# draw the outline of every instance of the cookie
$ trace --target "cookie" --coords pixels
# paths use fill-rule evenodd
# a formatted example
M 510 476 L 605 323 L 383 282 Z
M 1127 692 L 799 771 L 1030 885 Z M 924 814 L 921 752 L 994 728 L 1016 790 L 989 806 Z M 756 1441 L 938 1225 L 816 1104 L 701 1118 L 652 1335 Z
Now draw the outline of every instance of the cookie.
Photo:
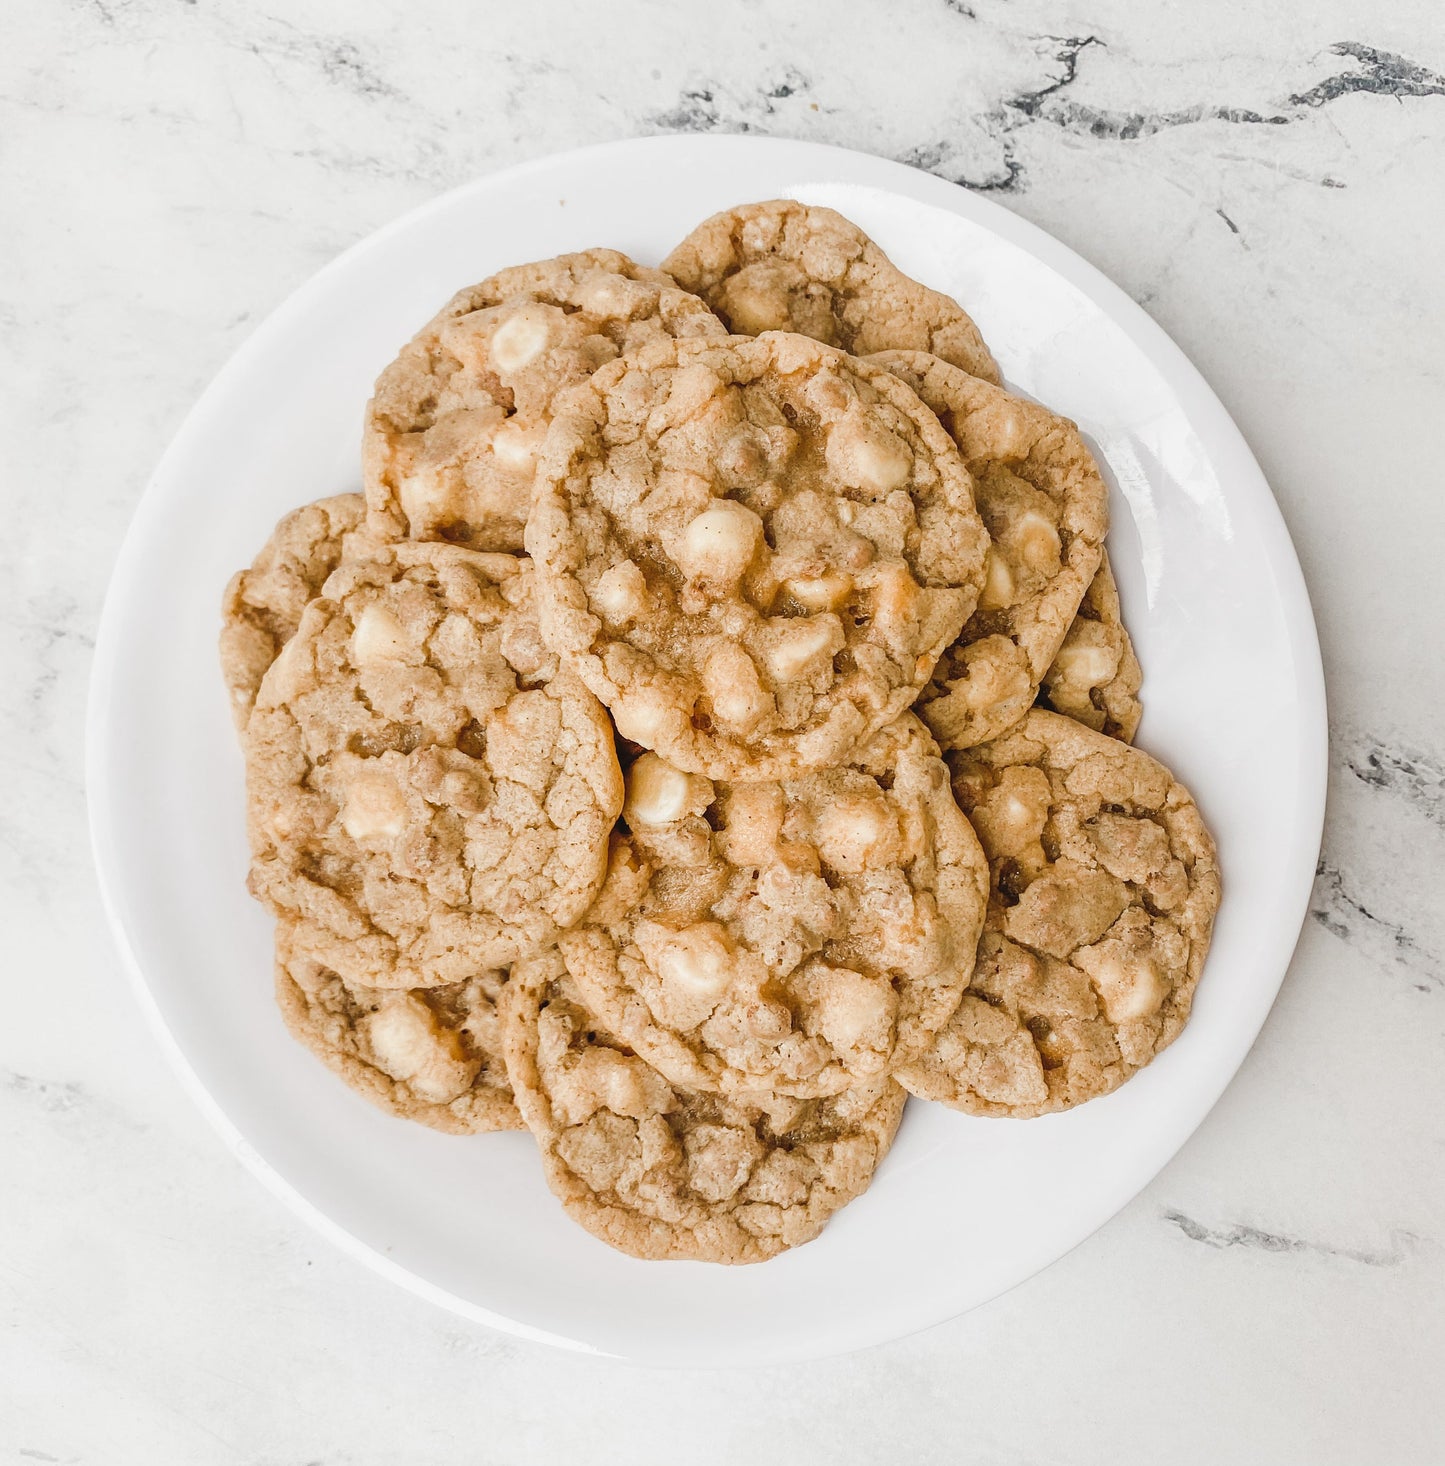
M 289 923 L 281 922 L 277 930 L 276 997 L 283 1018 L 291 1034 L 357 1092 L 387 1112 L 454 1135 L 523 1128 L 506 1076 L 496 1004 L 506 980 L 505 972 L 484 970 L 465 982 L 418 990 L 350 989 L 337 974 L 296 948 Z
M 965 748 L 998 736 L 1030 708 L 1100 565 L 1108 522 L 1108 491 L 1092 455 L 1073 422 L 920 352 L 884 352 L 871 358 L 903 378 L 939 417 L 958 446 L 974 480 L 976 502 L 992 541 L 980 603 L 956 642 L 944 654 L 915 708 L 945 750 Z
M 1138 696 L 1143 674 L 1121 616 L 1120 599 L 1106 553 L 1063 643 L 1043 679 L 1041 693 L 1043 704 L 1113 738 L 1132 743 L 1143 712 Z
M 513 556 L 480 554 L 445 545 L 403 543 L 334 571 L 263 682 L 245 734 L 253 894 L 293 924 L 296 946 L 357 988 L 420 988 L 463 982 L 538 950 L 584 914 L 604 877 L 608 836 L 621 807 L 623 788 L 609 721 L 597 701 L 543 646 L 535 620 L 529 564 Z
M 800 333 L 860 356 L 887 349 L 926 351 L 986 381 L 997 382 L 999 372 L 973 321 L 955 300 L 918 283 L 897 269 L 878 246 L 854 224 L 832 210 L 786 199 L 729 209 L 706 220 L 670 253 L 663 266 L 683 287 L 700 295 L 734 332 L 747 336 L 778 329 Z
M 296 629 L 305 607 L 343 558 L 359 558 L 374 546 L 365 528 L 365 502 L 360 494 L 345 494 L 311 503 L 284 516 L 250 567 L 234 574 L 223 596 L 220 659 L 236 729 L 244 729 L 263 675 Z
M 608 1244 L 636 1257 L 736 1263 L 759 1262 L 816 1237 L 833 1213 L 865 1190 L 897 1130 L 906 1096 L 889 1078 L 866 1082 L 832 1099 L 792 1100 L 770 1095 L 738 1100 L 676 1088 L 634 1052 L 597 1026 L 555 952 L 518 966 L 502 998 L 505 1061 L 522 1115 L 540 1146 L 547 1182 L 574 1220 Z
M 372 524 L 383 538 L 439 539 L 481 550 L 519 551 L 530 500 L 533 469 L 556 392 L 621 353 L 657 338 L 694 335 L 724 336 L 726 331 L 701 302 L 658 271 L 641 267 L 616 251 L 596 249 L 508 269 L 458 293 L 381 374 L 368 407 L 363 440 L 363 471 Z
M 645 356 L 611 362 L 561 404 L 539 470 L 526 544 L 537 564 L 543 634 L 609 708 L 621 733 L 685 770 L 727 780 L 776 779 L 841 762 L 911 704 L 978 601 L 988 537 L 974 507 L 971 481 L 952 441 L 915 393 L 888 372 L 798 335 L 775 333 L 755 339 L 662 342 Z
M 987 898 L 987 866 L 977 840 L 950 792 L 947 770 L 922 724 L 908 715 L 880 733 L 851 764 L 779 782 L 721 784 L 682 772 L 648 752 L 631 764 L 623 818 L 629 832 L 617 841 L 607 885 L 585 922 L 558 940 L 571 978 L 608 1029 L 677 1085 L 732 1094 L 764 1089 L 804 1098 L 836 1094 L 852 1084 L 878 1078 L 925 1049 L 953 1012 L 968 981 Z
M 1020 1117 L 1067 1109 L 1117 1088 L 1178 1036 L 1187 1021 L 1221 895 L 1214 845 L 1191 796 L 1162 765 L 1140 751 L 1056 714 L 1036 709 L 1002 739 L 951 756 L 954 790 L 987 851 L 993 884 L 976 969 L 957 1012 L 924 1059 L 898 1071 L 898 1079 L 913 1093 L 976 1114 Z

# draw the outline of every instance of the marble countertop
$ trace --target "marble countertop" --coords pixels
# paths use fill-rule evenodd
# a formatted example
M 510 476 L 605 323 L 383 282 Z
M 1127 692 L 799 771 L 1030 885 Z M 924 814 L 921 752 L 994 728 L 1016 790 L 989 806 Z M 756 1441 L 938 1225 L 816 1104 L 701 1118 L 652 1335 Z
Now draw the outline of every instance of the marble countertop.
M 1142 0 L 832 0 L 490 4 L 57 0 L 8 10 L 0 59 L 0 410 L 4 417 L 0 713 L 7 769 L 0 818 L 5 961 L 0 1085 L 0 1460 L 141 1466 L 399 1466 L 448 1460 L 932 1461 L 1437 1462 L 1445 1457 L 1438 1373 L 1445 1346 L 1445 769 L 1439 424 L 1445 405 L 1445 32 L 1435 0 L 1162 6 Z M 87 669 L 107 572 L 150 468 L 207 378 L 284 295 L 350 242 L 436 192 L 495 167 L 583 142 L 675 130 L 770 132 L 866 148 L 989 192 L 1097 263 L 1158 318 L 1212 381 L 1262 460 L 1299 548 L 1320 623 L 1332 706 L 1331 805 L 1313 908 L 1278 1004 L 1236 1082 L 1185 1150 L 1127 1210 L 1069 1257 L 992 1305 L 918 1337 L 852 1356 L 765 1372 L 657 1373 L 557 1354 L 467 1325 L 382 1281 L 308 1232 L 231 1159 L 173 1080 L 126 989 L 99 911 L 85 833 L 81 760 Z

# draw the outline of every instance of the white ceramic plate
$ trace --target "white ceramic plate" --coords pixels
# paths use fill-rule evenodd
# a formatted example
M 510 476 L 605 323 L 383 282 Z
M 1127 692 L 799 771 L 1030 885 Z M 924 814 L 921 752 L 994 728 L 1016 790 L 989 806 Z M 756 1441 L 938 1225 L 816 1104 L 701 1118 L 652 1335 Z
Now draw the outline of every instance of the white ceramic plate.
M 1254 1040 L 1280 984 L 1304 914 L 1322 827 L 1326 742 L 1324 693 L 1315 628 L 1296 558 L 1269 489 L 1238 431 L 1194 368 L 1138 306 L 1069 250 L 995 204 L 902 165 L 815 145 L 740 137 L 678 137 L 624 142 L 553 157 L 491 176 L 436 200 L 360 243 L 305 285 L 250 338 L 195 406 L 143 497 L 113 575 L 97 646 L 88 731 L 88 775 L 95 856 L 116 941 L 173 1064 L 237 1156 L 319 1230 L 384 1274 L 457 1312 L 529 1338 L 660 1364 L 722 1365 L 790 1359 L 858 1348 L 933 1324 L 998 1294 L 1060 1257 L 1125 1204 L 1172 1156 L 1215 1102 Z M 1116 1094 L 1069 1114 L 1025 1122 L 976 1120 L 915 1100 L 873 1187 L 809 1245 L 755 1268 L 637 1262 L 612 1251 L 570 1222 L 547 1191 L 528 1136 L 445 1137 L 374 1111 L 288 1038 L 272 1005 L 270 920 L 246 894 L 242 768 L 215 659 L 219 597 L 230 572 L 250 559 L 284 510 L 359 485 L 358 433 L 371 382 L 408 336 L 456 289 L 505 265 L 599 244 L 654 264 L 701 219 L 724 206 L 782 195 L 836 207 L 865 228 L 906 272 L 965 301 L 1013 385 L 1078 420 L 1097 446 L 1114 488 L 1110 549 L 1146 679 L 1141 741 L 1193 789 L 1217 837 L 1227 895 L 1189 1029 L 1156 1063 Z

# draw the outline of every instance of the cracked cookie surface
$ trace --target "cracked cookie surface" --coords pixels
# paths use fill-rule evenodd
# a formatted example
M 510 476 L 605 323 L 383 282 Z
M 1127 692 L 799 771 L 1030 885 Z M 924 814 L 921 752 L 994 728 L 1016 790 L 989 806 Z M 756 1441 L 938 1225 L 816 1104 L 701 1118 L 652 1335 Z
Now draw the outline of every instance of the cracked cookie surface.
M 539 1147 L 548 1183 L 575 1221 L 612 1246 L 638 1257 L 737 1263 L 759 1262 L 816 1237 L 832 1214 L 866 1189 L 897 1129 L 906 1096 L 890 1078 L 865 1082 L 831 1099 L 796 1100 L 775 1096 L 733 1099 L 681 1090 L 602 1028 L 584 1005 L 556 952 L 517 966 L 502 1000 L 503 1046 L 518 1106 Z
M 245 736 L 253 894 L 294 924 L 295 945 L 357 988 L 421 988 L 463 981 L 540 949 L 587 910 L 604 876 L 609 833 L 622 804 L 622 783 L 610 724 L 597 701 L 544 647 L 536 624 L 528 561 L 441 545 L 404 543 L 334 571 L 262 684 Z
M 343 494 L 303 506 L 282 518 L 250 567 L 237 572 L 228 583 L 223 599 L 219 653 L 237 731 L 244 729 L 263 676 L 296 629 L 306 606 L 341 560 L 360 558 L 376 546 L 365 527 L 366 507 L 361 494 Z
M 419 990 L 349 988 L 335 972 L 296 949 L 288 922 L 278 923 L 276 942 L 276 999 L 291 1035 L 357 1092 L 387 1112 L 454 1135 L 523 1128 L 506 1076 L 496 1005 L 506 981 L 505 971 L 483 970 L 466 982 Z
M 480 550 L 520 551 L 535 464 L 556 393 L 620 354 L 656 339 L 700 334 L 722 337 L 726 331 L 705 306 L 659 271 L 639 266 L 617 251 L 595 249 L 507 269 L 459 292 L 406 346 L 378 380 L 367 410 L 363 442 L 363 470 L 371 521 L 381 537 L 447 541 Z
M 926 287 L 901 272 L 863 231 L 834 210 L 778 199 L 724 211 L 703 222 L 665 259 L 663 267 L 687 289 L 701 296 L 736 334 L 756 335 L 769 330 L 795 331 L 860 356 L 886 349 L 927 351 L 986 381 L 998 381 L 998 370 L 972 319 L 954 299 Z
M 922 724 L 908 714 L 881 732 L 851 764 L 783 781 L 717 784 L 644 753 L 627 770 L 626 833 L 616 840 L 608 880 L 595 909 L 558 943 L 570 975 L 608 1029 L 677 1084 L 732 1094 L 765 1089 L 806 1098 L 837 1093 L 851 1084 L 878 1078 L 925 1049 L 952 1014 L 969 979 L 987 898 L 988 869 L 977 839 L 950 791 L 947 769 Z
M 955 791 L 987 851 L 992 879 L 988 913 L 971 982 L 956 1013 L 923 1059 L 898 1071 L 898 1079 L 913 1093 L 976 1114 L 1021 1117 L 1067 1109 L 1113 1090 L 1179 1036 L 1187 1020 L 1208 947 L 1221 892 L 1213 842 L 1190 795 L 1161 764 L 1139 750 L 1045 710 L 1032 710 L 1016 728 L 992 743 L 950 756 Z
M 974 607 L 982 581 L 988 537 L 973 504 L 972 483 L 956 448 L 930 410 L 894 375 L 799 335 L 776 333 L 756 339 L 667 342 L 604 367 L 560 404 L 538 476 L 526 543 L 537 564 L 543 633 L 612 712 L 620 733 L 687 770 L 722 779 L 774 779 L 840 762 L 909 706 Z
M 1108 491 L 1091 453 L 1073 422 L 923 353 L 888 351 L 872 357 L 907 382 L 938 416 L 958 446 L 974 480 L 977 506 L 991 538 L 984 585 L 977 608 L 955 643 L 945 651 L 915 708 L 945 750 L 965 748 L 1000 735 L 1032 706 L 1100 565 L 1108 522 Z
M 1107 735 L 1132 744 L 1143 712 L 1139 695 L 1143 673 L 1123 621 L 1117 587 L 1106 553 L 1060 648 L 1040 685 L 1042 700 L 1050 708 Z

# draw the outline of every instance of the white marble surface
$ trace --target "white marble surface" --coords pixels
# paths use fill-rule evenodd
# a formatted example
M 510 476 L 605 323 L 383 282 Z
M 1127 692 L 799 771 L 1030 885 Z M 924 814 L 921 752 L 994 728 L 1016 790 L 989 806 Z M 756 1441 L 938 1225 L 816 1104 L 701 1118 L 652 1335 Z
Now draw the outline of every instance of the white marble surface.
M 1445 1457 L 1438 1377 L 1445 1341 L 1445 750 L 1438 559 L 1445 532 L 1437 448 L 1445 398 L 1445 26 L 1435 0 L 1162 6 L 1143 0 L 845 0 L 402 5 L 399 0 L 222 5 L 209 0 L 18 0 L 4 8 L 0 64 L 0 365 L 5 533 L 0 542 L 4 1018 L 0 1022 L 0 1459 L 130 1466 L 344 1463 L 744 1460 L 1437 1462 Z M 417 202 L 490 168 L 586 141 L 673 129 L 758 131 L 835 141 L 907 160 L 983 188 L 1083 252 L 1149 308 L 1201 366 L 1245 429 L 1280 497 L 1316 601 L 1334 712 L 1331 806 L 1315 906 L 1275 1013 L 1237 1081 L 1183 1154 L 1116 1221 L 1048 1272 L 968 1318 L 860 1355 L 765 1373 L 665 1374 L 591 1362 L 487 1334 L 396 1290 L 314 1238 L 230 1159 L 172 1080 L 123 985 L 97 906 L 84 830 L 80 743 L 90 646 L 109 566 L 150 467 L 206 379 L 266 312 L 335 252 Z

